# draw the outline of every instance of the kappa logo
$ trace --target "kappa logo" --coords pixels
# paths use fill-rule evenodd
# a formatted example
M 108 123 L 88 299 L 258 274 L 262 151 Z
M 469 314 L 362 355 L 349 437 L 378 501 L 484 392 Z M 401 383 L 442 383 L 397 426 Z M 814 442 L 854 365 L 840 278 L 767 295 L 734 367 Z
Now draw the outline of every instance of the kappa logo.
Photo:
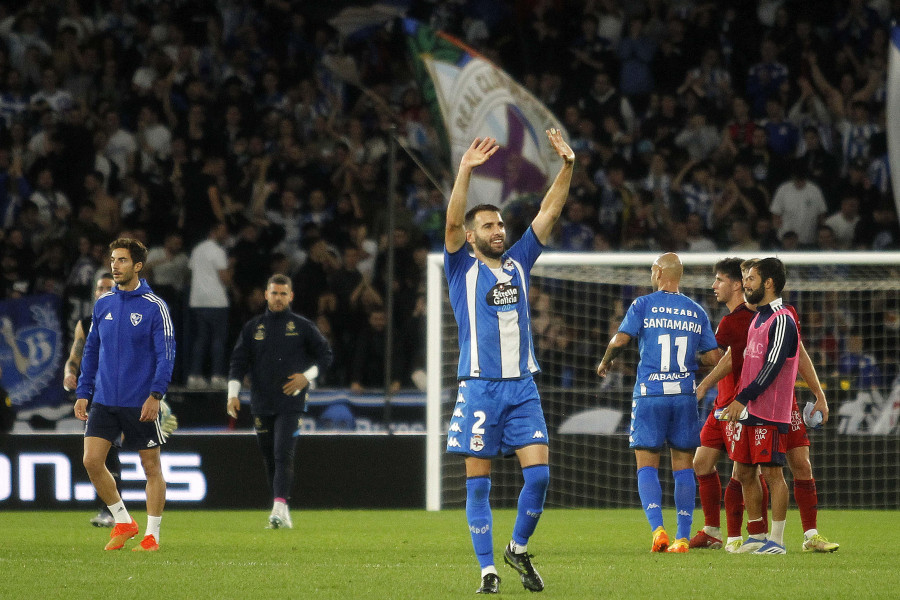
M 646 506 L 646 508 L 647 510 L 657 508 L 655 509 L 661 508 L 659 507 L 661 506 L 656 503 L 651 503 Z
M 461 448 L 461 445 L 458 440 L 454 437 L 450 437 L 447 444 L 448 448 Z
M 461 381 L 459 384 L 459 387 L 462 388 L 467 387 L 467 386 L 465 381 Z
M 465 416 L 464 415 L 461 410 L 460 408 L 456 408 L 456 409 L 453 413 L 453 417 L 457 417 L 461 418 Z
M 545 437 L 542 431 L 538 430 L 536 430 L 533 435 L 533 439 L 541 439 L 545 438 Z
M 133 326 L 137 326 L 142 320 L 142 315 L 139 313 L 131 313 L 130 318 L 130 320 Z
M 479 452 L 484 448 L 484 444 L 482 436 L 477 434 L 473 435 L 470 441 L 470 449 L 475 452 Z
M 448 431 L 460 433 L 462 431 L 460 426 L 458 422 L 453 422 L 450 427 Z
M 677 512 L 677 516 L 691 517 L 693 515 L 684 510 L 680 510 Z
M 149 440 L 146 447 L 148 448 L 152 448 L 157 446 L 158 444 L 153 440 Z
M 107 314 L 104 318 L 104 320 L 113 320 L 111 313 L 107 313 Z
M 460 393 L 457 398 L 456 403 L 459 404 L 461 403 L 465 405 L 466 401 L 462 394 Z

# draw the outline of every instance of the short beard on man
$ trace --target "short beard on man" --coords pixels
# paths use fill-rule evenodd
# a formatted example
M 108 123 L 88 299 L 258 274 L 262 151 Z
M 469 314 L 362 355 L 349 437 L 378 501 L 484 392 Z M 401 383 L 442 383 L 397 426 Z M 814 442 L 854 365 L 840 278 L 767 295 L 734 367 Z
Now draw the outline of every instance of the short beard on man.
M 476 236 L 475 239 L 475 246 L 477 250 L 487 257 L 493 259 L 500 259 L 505 251 L 505 242 L 504 245 L 504 249 L 497 251 L 491 246 L 490 240 L 485 240 Z
M 745 295 L 746 301 L 750 304 L 758 305 L 763 299 L 765 295 L 765 288 L 761 286 L 754 290 L 745 290 Z

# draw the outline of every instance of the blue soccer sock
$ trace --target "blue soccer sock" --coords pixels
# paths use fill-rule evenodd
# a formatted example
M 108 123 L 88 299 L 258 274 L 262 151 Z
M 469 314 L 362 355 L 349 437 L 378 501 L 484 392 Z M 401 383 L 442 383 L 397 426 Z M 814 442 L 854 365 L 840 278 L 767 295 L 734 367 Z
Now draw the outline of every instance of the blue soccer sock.
M 693 468 L 674 471 L 673 474 L 675 484 L 674 489 L 674 493 L 675 505 L 677 513 L 677 528 L 676 539 L 691 538 L 692 517 L 695 507 L 696 483 Z
M 525 546 L 535 529 L 542 513 L 550 478 L 549 466 L 544 464 L 525 467 L 522 471 L 525 482 L 518 499 L 518 512 L 513 531 L 512 538 L 515 543 L 521 546 Z
M 663 526 L 663 519 L 661 507 L 662 497 L 662 491 L 658 476 L 658 469 L 653 467 L 643 467 L 637 471 L 638 489 L 643 508 L 649 522 L 652 530 L 657 528 Z
M 489 499 L 491 481 L 489 477 L 473 477 L 466 480 L 467 495 L 466 500 L 466 514 L 473 545 L 478 561 L 482 569 L 494 564 L 492 529 L 492 514 Z

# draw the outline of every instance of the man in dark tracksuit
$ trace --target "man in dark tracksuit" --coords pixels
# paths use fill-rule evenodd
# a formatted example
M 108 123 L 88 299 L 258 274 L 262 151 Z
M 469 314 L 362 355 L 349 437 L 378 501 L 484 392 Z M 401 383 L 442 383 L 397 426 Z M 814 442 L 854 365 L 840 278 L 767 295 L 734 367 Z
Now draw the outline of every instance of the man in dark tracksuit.
M 321 369 L 326 369 L 332 362 L 332 351 L 326 339 L 311 321 L 290 311 L 290 303 L 293 298 L 291 279 L 282 275 L 274 275 L 269 279 L 265 295 L 268 307 L 265 313 L 248 321 L 242 328 L 231 357 L 228 387 L 227 413 L 235 418 L 240 407 L 239 395 L 241 383 L 249 371 L 251 387 L 251 410 L 258 441 L 265 462 L 274 500 L 268 523 L 269 528 L 292 528 L 287 502 L 293 483 L 293 461 L 300 416 L 304 409 L 309 386 Z

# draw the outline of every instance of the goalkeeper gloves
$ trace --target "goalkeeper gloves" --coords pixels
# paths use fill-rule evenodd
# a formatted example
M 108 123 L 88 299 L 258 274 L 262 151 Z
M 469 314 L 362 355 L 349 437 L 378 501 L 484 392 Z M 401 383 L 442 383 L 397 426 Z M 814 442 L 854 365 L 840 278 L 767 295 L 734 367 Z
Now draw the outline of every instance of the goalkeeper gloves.
M 178 421 L 167 402 L 162 399 L 159 406 L 159 419 L 164 441 L 178 428 Z

